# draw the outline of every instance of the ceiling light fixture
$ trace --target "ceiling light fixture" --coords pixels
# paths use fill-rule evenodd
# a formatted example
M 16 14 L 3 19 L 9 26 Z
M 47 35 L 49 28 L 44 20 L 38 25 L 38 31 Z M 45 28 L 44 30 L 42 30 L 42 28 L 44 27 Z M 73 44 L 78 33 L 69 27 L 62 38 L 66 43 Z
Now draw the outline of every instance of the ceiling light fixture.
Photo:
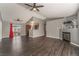
M 33 8 L 33 11 L 36 11 L 36 8 Z

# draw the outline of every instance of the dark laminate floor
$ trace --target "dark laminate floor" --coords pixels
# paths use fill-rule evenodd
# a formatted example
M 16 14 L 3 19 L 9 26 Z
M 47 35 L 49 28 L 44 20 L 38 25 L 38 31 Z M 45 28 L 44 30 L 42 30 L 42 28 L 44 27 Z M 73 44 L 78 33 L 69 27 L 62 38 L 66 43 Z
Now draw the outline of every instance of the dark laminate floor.
M 76 56 L 74 55 L 78 56 L 79 54 L 79 47 L 77 47 L 68 43 L 68 42 L 57 39 L 48 38 L 42 37 L 31 39 L 33 38 L 20 37 L 22 38 L 18 37 L 15 37 L 13 41 L 11 42 L 10 43 L 9 39 L 3 39 L 0 43 L 0 55 L 3 56 Z

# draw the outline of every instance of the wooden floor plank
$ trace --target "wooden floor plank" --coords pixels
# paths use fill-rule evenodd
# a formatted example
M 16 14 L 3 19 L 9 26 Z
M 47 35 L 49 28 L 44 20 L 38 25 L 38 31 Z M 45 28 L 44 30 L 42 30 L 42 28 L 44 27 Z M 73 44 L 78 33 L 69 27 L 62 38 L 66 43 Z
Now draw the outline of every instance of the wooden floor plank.
M 0 43 L 0 55 L 3 56 L 79 56 L 79 47 L 73 45 L 66 41 L 61 40 L 52 38 L 44 37 L 33 38 L 29 38 L 24 36 L 25 37 L 21 37 L 17 39 L 13 39 L 13 40 L 11 43 L 8 38 L 2 39 L 2 41 Z

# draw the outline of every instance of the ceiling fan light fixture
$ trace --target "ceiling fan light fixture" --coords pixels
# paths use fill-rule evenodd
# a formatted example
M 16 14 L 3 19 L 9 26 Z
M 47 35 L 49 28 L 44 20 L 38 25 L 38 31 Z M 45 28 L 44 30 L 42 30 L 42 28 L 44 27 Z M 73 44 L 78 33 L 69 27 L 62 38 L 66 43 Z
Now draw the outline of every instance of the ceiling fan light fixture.
M 36 11 L 36 8 L 33 8 L 33 11 Z

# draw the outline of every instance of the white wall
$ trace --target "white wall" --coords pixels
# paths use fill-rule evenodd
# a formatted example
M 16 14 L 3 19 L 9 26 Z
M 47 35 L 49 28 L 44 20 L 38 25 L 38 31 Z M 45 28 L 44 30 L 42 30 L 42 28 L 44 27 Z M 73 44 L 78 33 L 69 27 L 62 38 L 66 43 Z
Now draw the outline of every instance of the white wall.
M 2 38 L 6 38 L 9 37 L 10 25 L 11 24 L 7 21 L 3 21 L 2 26 Z
M 46 33 L 47 31 L 46 36 L 49 37 L 60 39 L 61 39 L 59 33 L 60 35 L 60 29 L 61 29 L 63 25 L 63 20 L 65 19 L 58 19 L 56 20 L 52 20 L 47 22 L 46 25 Z
M 35 22 L 39 23 L 39 28 L 38 29 L 34 29 L 34 28 L 33 26 L 31 30 L 30 28 L 30 34 L 29 32 L 30 37 L 34 38 L 37 37 L 44 36 L 44 21 L 38 18 L 33 17 L 33 22 Z M 32 22 L 32 21 L 31 20 L 31 22 Z
M 78 21 L 76 23 L 78 24 L 78 28 L 76 28 L 72 29 L 71 35 L 72 33 L 71 38 L 71 43 L 76 45 L 79 46 L 79 10 L 78 12 L 78 16 L 76 20 Z
M 21 29 L 21 36 L 22 36 L 26 35 L 26 24 L 22 24 Z
M 78 22 L 75 23 L 78 24 L 78 28 L 73 28 L 71 31 L 71 43 L 77 46 L 79 46 L 79 10 L 78 12 L 77 19 L 74 19 Z
M 2 38 L 2 22 L 0 18 L 0 41 Z
M 44 36 L 44 21 L 40 20 L 42 19 L 35 18 L 32 20 L 39 23 L 39 28 L 37 30 L 33 29 L 33 37 L 37 37 Z
M 71 43 L 73 43 L 79 45 L 79 29 L 75 28 L 71 30 Z

